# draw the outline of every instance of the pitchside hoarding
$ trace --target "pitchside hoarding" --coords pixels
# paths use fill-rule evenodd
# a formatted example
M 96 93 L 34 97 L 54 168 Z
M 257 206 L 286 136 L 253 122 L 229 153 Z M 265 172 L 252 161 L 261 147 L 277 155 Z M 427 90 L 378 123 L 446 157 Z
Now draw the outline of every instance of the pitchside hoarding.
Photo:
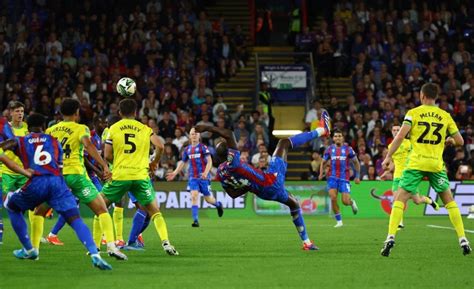
M 390 214 L 393 197 L 390 181 L 364 181 L 358 185 L 351 183 L 351 197 L 357 201 L 359 212 L 355 217 L 352 213 L 351 208 L 340 205 L 341 211 L 345 218 L 387 218 Z M 225 217 L 242 217 L 246 218 L 273 215 L 289 215 L 288 207 L 275 202 L 262 200 L 250 193 L 238 198 L 233 199 L 224 193 L 219 183 L 213 181 L 212 186 L 213 194 L 218 201 L 222 202 L 225 209 Z M 286 186 L 287 190 L 299 199 L 304 215 L 331 215 L 330 202 L 326 188 L 326 182 L 307 181 L 303 182 L 287 181 Z M 191 197 L 190 192 L 186 191 L 187 182 L 155 182 L 156 199 L 165 214 L 171 216 L 190 216 L 191 204 Z M 462 215 L 468 215 L 469 206 L 474 205 L 474 182 L 450 182 L 454 197 L 460 208 Z M 419 217 L 425 215 L 447 215 L 446 209 L 442 208 L 438 211 L 434 211 L 430 206 L 416 205 L 409 200 L 405 213 L 405 217 Z M 214 208 L 206 203 L 201 196 L 199 203 L 200 209 L 200 216 L 217 217 Z M 428 182 L 422 182 L 419 187 L 420 194 L 428 195 L 441 202 L 434 191 L 429 187 Z M 81 206 L 81 215 L 86 216 L 91 216 L 90 210 L 85 206 Z M 135 210 L 126 210 L 126 216 L 132 216 Z

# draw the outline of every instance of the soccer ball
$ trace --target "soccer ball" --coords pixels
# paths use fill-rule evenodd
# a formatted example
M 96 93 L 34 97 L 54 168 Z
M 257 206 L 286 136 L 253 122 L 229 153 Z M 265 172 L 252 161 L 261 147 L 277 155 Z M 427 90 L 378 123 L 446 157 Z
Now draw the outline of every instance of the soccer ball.
M 116 89 L 119 94 L 124 97 L 129 97 L 133 95 L 136 91 L 136 84 L 134 80 L 130 78 L 126 77 L 123 77 L 117 82 Z

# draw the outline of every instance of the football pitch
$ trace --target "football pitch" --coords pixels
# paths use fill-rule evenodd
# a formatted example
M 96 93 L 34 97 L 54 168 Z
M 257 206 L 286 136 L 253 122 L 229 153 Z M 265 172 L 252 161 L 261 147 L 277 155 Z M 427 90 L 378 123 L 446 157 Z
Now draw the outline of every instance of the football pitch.
M 397 243 L 389 259 L 379 255 L 386 233 L 388 219 L 346 219 L 344 227 L 337 229 L 333 228 L 334 221 L 327 216 L 305 217 L 310 236 L 320 248 L 320 251 L 301 251 L 299 238 L 289 217 L 262 217 L 249 219 L 227 218 L 201 218 L 201 228 L 192 228 L 190 218 L 169 216 L 167 220 L 172 242 L 180 253 L 178 257 L 165 255 L 153 227 L 149 227 L 144 235 L 146 247 L 145 252 L 127 252 L 129 261 L 117 261 L 103 256 L 113 267 L 113 271 L 101 271 L 92 267 L 90 259 L 70 228 L 66 228 L 59 234 L 66 246 L 42 245 L 39 261 L 18 260 L 13 257 L 12 250 L 21 247 L 6 219 L 4 244 L 0 246 L 0 289 L 13 289 L 112 288 L 220 288 L 418 288 L 474 288 L 474 255 L 463 256 L 457 242 L 456 234 L 452 230 L 427 226 L 452 227 L 447 217 L 406 218 L 406 228 L 397 235 Z M 466 229 L 474 231 L 474 220 L 464 219 Z M 53 226 L 55 219 L 45 221 L 45 233 Z M 125 235 L 130 229 L 130 219 L 125 218 Z M 467 237 L 474 240 L 474 234 L 467 232 Z M 91 225 L 91 218 L 86 222 Z

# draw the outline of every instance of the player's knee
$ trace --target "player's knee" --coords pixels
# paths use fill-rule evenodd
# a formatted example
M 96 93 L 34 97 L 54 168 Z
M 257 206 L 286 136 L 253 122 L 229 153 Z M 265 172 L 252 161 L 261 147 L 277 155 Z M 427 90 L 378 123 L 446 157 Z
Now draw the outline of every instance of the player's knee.
M 9 192 L 3 204 L 4 207 L 8 210 L 14 212 L 19 212 L 22 210 L 12 202 L 11 203 L 11 198 L 14 193 L 13 192 Z
M 287 149 L 291 147 L 291 143 L 289 139 L 287 138 L 279 140 L 278 144 L 277 145 L 277 150 L 278 148 L 283 149 Z
M 66 211 L 62 211 L 58 212 L 66 221 L 70 226 L 75 220 L 80 218 L 79 210 L 77 208 L 73 208 Z
M 330 200 L 333 201 L 337 201 L 337 194 L 330 194 Z

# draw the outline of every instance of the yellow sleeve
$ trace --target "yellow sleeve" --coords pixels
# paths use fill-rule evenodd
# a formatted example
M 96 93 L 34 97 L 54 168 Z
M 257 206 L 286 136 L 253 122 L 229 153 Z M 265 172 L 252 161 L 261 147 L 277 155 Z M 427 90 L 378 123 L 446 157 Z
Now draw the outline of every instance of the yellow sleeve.
M 114 134 L 114 130 L 112 129 L 108 129 L 107 134 L 105 139 L 105 143 L 112 145 L 113 143 Z
M 409 110 L 405 116 L 403 123 L 404 124 L 408 125 L 409 126 L 413 126 L 413 114 L 412 110 Z
M 46 129 L 45 134 L 49 134 L 50 136 L 50 127 Z
M 83 124 L 79 135 L 79 141 L 82 141 L 83 138 L 86 137 L 90 138 L 90 131 L 88 127 L 84 125 Z
M 456 124 L 451 116 L 451 115 L 448 114 L 447 131 L 449 136 L 451 136 L 455 134 L 459 131 Z

